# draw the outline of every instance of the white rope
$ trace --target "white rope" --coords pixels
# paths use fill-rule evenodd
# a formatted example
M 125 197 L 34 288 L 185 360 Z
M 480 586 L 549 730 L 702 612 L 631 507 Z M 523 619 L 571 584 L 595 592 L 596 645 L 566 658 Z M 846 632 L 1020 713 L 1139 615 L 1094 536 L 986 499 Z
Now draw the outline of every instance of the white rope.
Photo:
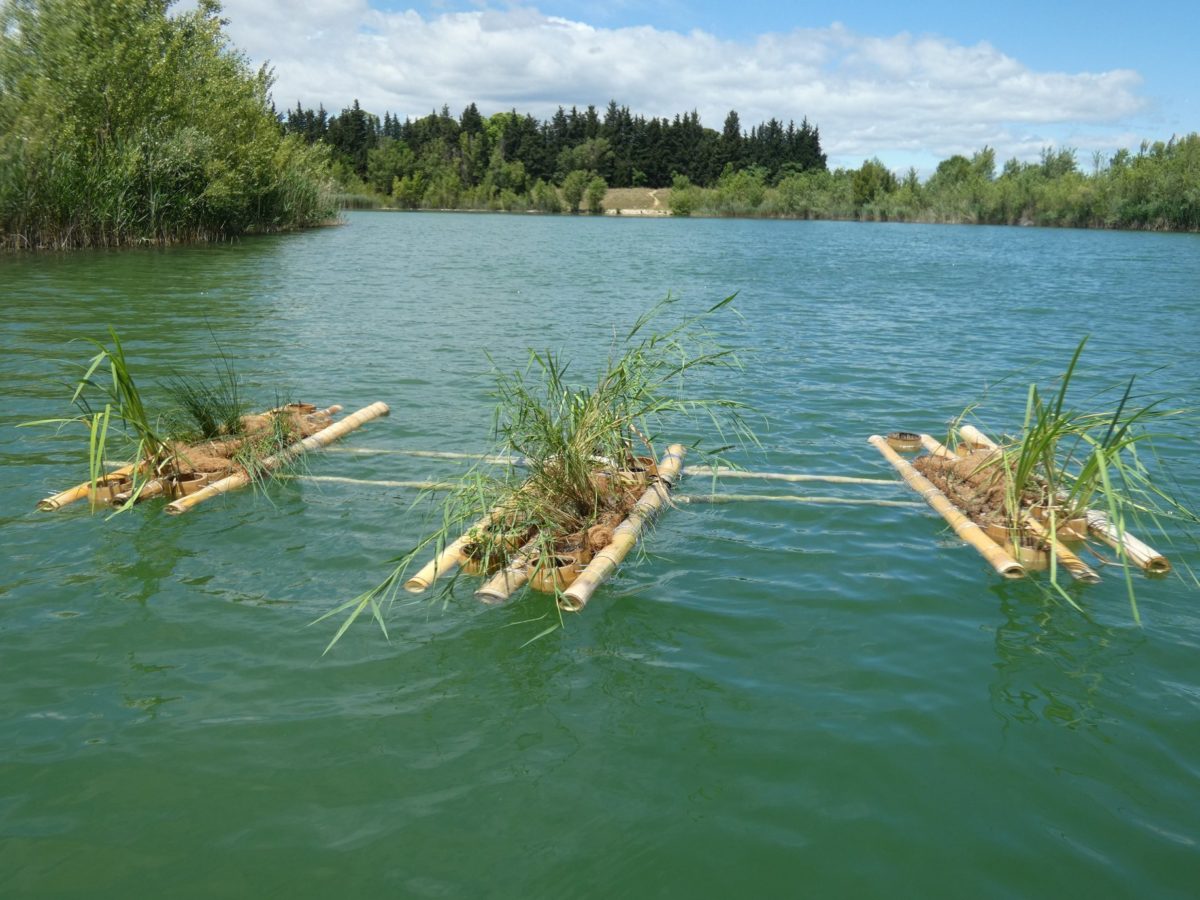
M 780 502 L 843 505 L 862 505 L 892 507 L 923 507 L 922 503 L 911 501 L 896 501 L 814 496 L 777 495 L 711 494 L 672 496 L 673 502 L 691 504 L 719 504 L 735 502 Z M 286 474 L 279 477 L 292 480 L 322 483 L 329 483 L 439 491 L 453 490 L 457 485 L 447 482 L 380 480 L 359 479 L 337 476 L 319 476 Z
M 849 476 L 796 473 L 760 472 L 724 467 L 691 466 L 683 469 L 683 474 L 695 476 L 714 476 L 718 478 L 772 480 L 797 483 L 808 482 L 820 482 L 846 484 L 899 485 L 895 479 L 866 478 Z M 325 452 L 334 453 L 348 453 L 360 455 L 376 455 L 393 454 L 424 458 L 464 460 L 477 460 L 499 465 L 526 466 L 526 458 L 508 456 L 447 451 L 374 448 L 330 447 Z

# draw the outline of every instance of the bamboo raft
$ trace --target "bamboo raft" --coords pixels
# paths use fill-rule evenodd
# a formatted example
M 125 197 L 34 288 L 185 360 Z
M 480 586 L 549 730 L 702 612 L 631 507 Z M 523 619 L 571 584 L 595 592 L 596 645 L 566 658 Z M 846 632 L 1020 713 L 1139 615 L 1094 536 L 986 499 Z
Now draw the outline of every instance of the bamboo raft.
M 572 572 L 570 582 L 561 590 L 554 588 L 559 607 L 565 611 L 578 612 L 584 608 L 594 593 L 615 571 L 638 542 L 647 526 L 670 503 L 670 492 L 679 481 L 686 449 L 678 444 L 670 446 L 657 467 L 657 472 L 625 518 L 613 529 L 611 540 L 595 554 L 581 571 Z M 503 507 L 497 507 L 439 552 L 421 569 L 407 580 L 404 586 L 409 592 L 420 593 L 432 586 L 438 578 L 467 563 L 467 548 L 472 541 L 471 535 L 493 527 L 506 511 Z M 488 604 L 503 603 L 516 591 L 530 582 L 538 570 L 533 557 L 537 541 L 535 537 L 522 546 L 502 569 L 489 578 L 476 593 L 477 598 Z
M 95 503 L 123 503 L 163 496 L 175 497 L 165 508 L 169 514 L 180 514 L 211 498 L 250 484 L 256 475 L 242 468 L 216 480 L 205 477 L 195 477 L 185 489 L 174 475 L 159 475 L 150 477 L 136 490 L 129 489 L 129 480 L 145 474 L 145 465 L 130 464 L 114 470 L 95 482 L 88 481 L 39 501 L 36 507 L 41 510 L 58 510 L 77 501 L 89 498 Z M 376 402 L 289 445 L 279 452 L 258 460 L 256 466 L 259 474 L 274 471 L 308 451 L 324 447 L 374 419 L 389 414 L 389 408 L 385 403 Z M 318 412 L 327 418 L 341 411 L 341 406 L 332 406 Z M 268 416 L 282 412 L 284 407 L 266 411 L 262 416 Z M 127 486 L 119 492 L 111 486 L 119 483 Z
M 1007 578 L 1023 578 L 1029 565 L 1061 565 L 1075 579 L 1083 583 L 1097 583 L 1101 578 L 1065 541 L 1070 541 L 1080 548 L 1088 547 L 1085 538 L 1092 537 L 1107 545 L 1148 574 L 1158 575 L 1170 572 L 1171 564 L 1165 557 L 1124 529 L 1112 523 L 1104 511 L 1088 510 L 1085 515 L 1086 526 L 1077 531 L 1068 522 L 1060 522 L 1056 528 L 1050 528 L 1029 512 L 1023 514 L 1015 533 L 1002 542 L 995 539 L 983 525 L 967 516 L 946 494 L 914 468 L 900 453 L 923 449 L 932 456 L 953 459 L 959 455 L 928 434 L 893 432 L 886 438 L 873 434 L 868 440 L 895 469 L 912 489 L 951 526 L 960 538 L 975 549 L 998 573 Z M 966 424 L 957 428 L 958 437 L 965 447 L 991 452 L 1000 451 L 999 445 L 974 425 Z M 1018 560 L 1009 550 L 1036 548 L 1026 561 Z

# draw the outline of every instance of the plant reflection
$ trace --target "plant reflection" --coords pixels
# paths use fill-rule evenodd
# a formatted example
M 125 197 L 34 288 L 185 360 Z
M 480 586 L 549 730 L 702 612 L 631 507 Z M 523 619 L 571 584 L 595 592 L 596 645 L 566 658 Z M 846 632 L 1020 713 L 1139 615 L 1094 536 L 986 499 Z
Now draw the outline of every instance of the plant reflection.
M 1110 672 L 1127 660 L 1145 639 L 1141 631 L 1105 626 L 1061 604 L 1048 605 L 1042 595 L 1000 584 L 994 591 L 1000 598 L 1004 622 L 995 629 L 996 677 L 990 687 L 992 706 L 1006 728 L 1013 723 L 1029 724 L 1044 721 L 1074 729 L 1082 727 L 1096 728 L 1113 718 L 1106 712 L 1107 700 L 1114 689 Z M 1082 594 L 1081 586 L 1072 584 L 1067 590 Z

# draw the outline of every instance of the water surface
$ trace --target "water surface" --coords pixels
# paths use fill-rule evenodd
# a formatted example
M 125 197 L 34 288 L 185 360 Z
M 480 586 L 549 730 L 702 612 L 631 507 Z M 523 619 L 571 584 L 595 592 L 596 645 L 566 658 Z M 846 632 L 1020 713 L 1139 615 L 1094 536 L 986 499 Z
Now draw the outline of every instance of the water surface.
M 1190 403 L 1200 392 L 1200 237 L 1179 235 L 824 223 L 353 213 L 345 226 L 224 246 L 0 259 L 0 540 L 0 887 L 7 896 L 731 896 L 980 897 L 1193 896 L 1200 870 L 1195 811 L 1200 802 L 1199 595 L 1177 579 L 1138 582 L 1144 627 L 1132 625 L 1120 576 L 1073 593 L 1087 615 L 1047 600 L 1035 585 L 1004 583 L 924 509 L 755 503 L 681 507 L 663 518 L 647 550 L 560 632 L 521 647 L 544 627 L 545 606 L 527 597 L 501 609 L 480 608 L 465 589 L 448 609 L 419 602 L 392 609 L 390 643 L 366 623 L 321 659 L 331 627 L 307 624 L 333 604 L 373 585 L 431 521 L 410 490 L 304 481 L 230 496 L 173 519 L 150 505 L 107 521 L 82 509 L 34 514 L 36 500 L 86 474 L 79 437 L 12 425 L 67 412 L 65 383 L 109 325 L 119 330 L 150 394 L 168 372 L 205 367 L 214 335 L 264 406 L 280 394 L 353 408 L 384 399 L 394 412 L 345 441 L 346 448 L 487 449 L 491 365 L 520 366 L 530 346 L 564 350 L 582 377 L 607 355 L 615 333 L 670 290 L 695 309 L 737 291 L 741 316 L 721 325 L 746 362 L 741 376 L 701 388 L 731 393 L 758 407 L 763 450 L 738 457 L 747 468 L 890 477 L 866 436 L 898 428 L 936 431 L 970 402 L 997 431 L 1017 427 L 1028 381 L 1060 372 L 1081 337 L 1092 335 L 1076 384 L 1080 400 L 1138 370 L 1138 389 Z M 333 451 L 310 459 L 310 474 L 376 480 L 446 478 L 458 463 Z M 903 487 L 735 484 L 730 490 L 905 500 Z M 1200 496 L 1195 441 L 1162 442 L 1183 493 Z M 1200 561 L 1186 541 L 1170 552 L 1180 568 Z

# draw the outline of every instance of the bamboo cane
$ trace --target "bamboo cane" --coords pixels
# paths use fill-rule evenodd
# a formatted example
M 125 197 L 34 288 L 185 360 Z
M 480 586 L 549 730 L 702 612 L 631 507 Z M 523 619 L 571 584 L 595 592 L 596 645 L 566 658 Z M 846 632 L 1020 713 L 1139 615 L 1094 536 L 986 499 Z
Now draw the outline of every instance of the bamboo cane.
M 511 594 L 526 584 L 531 575 L 529 564 L 539 539 L 535 536 L 521 548 L 505 567 L 485 583 L 475 594 L 476 598 L 489 605 L 495 605 L 506 602 Z
M 959 426 L 959 432 L 962 438 L 967 441 L 976 444 L 981 445 L 990 450 L 999 449 L 999 445 L 973 425 L 969 424 Z
M 922 433 L 920 437 L 921 444 L 928 452 L 935 456 L 950 458 L 956 458 L 956 455 L 950 449 L 930 435 Z
M 259 464 L 261 470 L 270 470 L 288 462 L 305 452 L 321 448 L 374 419 L 389 413 L 389 407 L 383 402 L 377 402 L 359 410 L 336 423 L 300 441 L 294 443 L 279 453 L 262 459 Z M 246 485 L 253 479 L 249 472 L 241 471 L 204 487 L 194 494 L 179 498 L 166 506 L 166 511 L 171 514 L 181 514 L 194 506 L 211 498 Z
M 669 491 L 679 478 L 686 449 L 681 444 L 670 445 L 658 468 L 659 481 L 651 485 L 637 502 L 628 517 L 616 527 L 612 542 L 596 554 L 574 583 L 561 594 L 558 601 L 561 609 L 573 612 L 581 611 L 601 584 L 608 579 L 636 544 L 644 528 L 668 501 Z
M 727 467 L 689 466 L 682 470 L 686 476 L 710 476 L 715 475 L 719 478 L 772 480 L 790 482 L 825 482 L 830 483 L 894 485 L 895 481 L 888 479 L 864 478 L 847 476 L 788 473 L 757 472 L 733 469 Z
M 1101 577 L 1060 541 L 1052 538 L 1047 528 L 1028 515 L 1022 523 L 1022 527 L 1047 543 L 1051 545 L 1054 557 L 1075 579 L 1085 583 L 1098 583 Z
M 496 507 L 448 545 L 413 576 L 404 583 L 405 590 L 411 593 L 421 593 L 432 585 L 438 577 L 450 571 L 456 566 L 462 563 L 464 550 L 472 542 L 471 533 L 488 529 L 504 511 L 503 507 Z
M 886 444 L 886 440 L 877 434 L 868 439 L 903 477 L 907 484 L 949 523 L 959 537 L 978 551 L 998 573 L 1008 578 L 1019 578 L 1025 575 L 1024 567 L 987 535 L 978 524 L 969 519 L 934 485 Z
M 279 474 L 280 479 L 320 483 L 347 484 L 435 491 L 452 491 L 459 485 L 449 482 L 406 480 L 376 480 L 360 479 L 342 476 L 323 476 L 288 474 Z
M 1086 514 L 1088 529 L 1091 534 L 1115 550 L 1124 552 L 1125 556 L 1149 574 L 1165 574 L 1171 572 L 1172 566 L 1168 559 L 1157 551 L 1127 531 L 1118 529 L 1111 521 L 1105 512 L 1097 510 L 1089 510 Z
M 90 480 L 81 484 L 42 500 L 38 501 L 36 509 L 46 511 L 58 510 L 69 504 L 85 498 L 90 494 L 93 484 Z M 138 464 L 129 464 L 107 473 L 104 477 L 109 478 L 117 478 L 132 475 Z
M 724 504 L 740 502 L 768 502 L 810 504 L 845 505 L 908 508 L 921 508 L 926 505 L 918 501 L 896 500 L 882 500 L 821 496 L 753 494 L 722 494 L 673 495 L 672 502 L 679 504 Z

